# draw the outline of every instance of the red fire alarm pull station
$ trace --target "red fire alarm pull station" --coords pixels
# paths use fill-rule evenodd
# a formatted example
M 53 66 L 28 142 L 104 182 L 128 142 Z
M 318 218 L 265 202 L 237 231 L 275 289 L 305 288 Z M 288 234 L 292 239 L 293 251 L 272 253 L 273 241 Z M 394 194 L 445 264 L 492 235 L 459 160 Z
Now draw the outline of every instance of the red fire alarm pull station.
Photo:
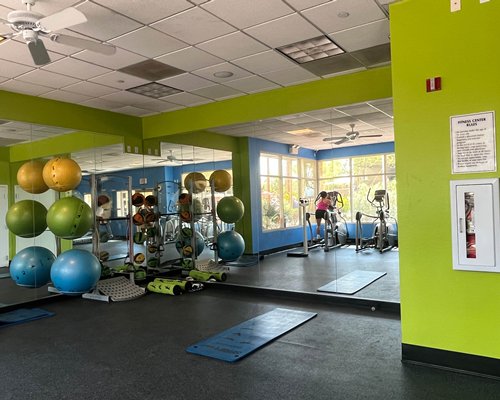
M 430 78 L 426 80 L 426 90 L 427 92 L 431 92 L 441 90 L 441 77 L 433 77 L 435 78 Z

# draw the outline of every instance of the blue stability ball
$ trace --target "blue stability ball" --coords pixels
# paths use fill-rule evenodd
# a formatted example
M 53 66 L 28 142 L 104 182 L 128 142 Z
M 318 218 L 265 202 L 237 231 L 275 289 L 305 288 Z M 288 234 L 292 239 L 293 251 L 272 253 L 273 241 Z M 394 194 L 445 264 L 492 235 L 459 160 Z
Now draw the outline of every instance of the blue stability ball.
M 53 284 L 56 289 L 63 294 L 76 295 L 82 294 L 90 291 L 96 286 L 101 274 L 101 266 L 99 260 L 91 253 L 85 250 L 74 249 L 63 252 L 55 261 L 52 266 L 50 275 Z
M 50 279 L 51 266 L 56 258 L 54 254 L 49 250 L 43 247 L 36 246 L 32 246 L 24 249 L 14 256 L 10 264 L 10 275 L 17 285 L 30 288 L 38 288 L 48 283 Z
M 221 233 L 217 237 L 217 244 L 218 256 L 224 261 L 232 261 L 236 260 L 243 254 L 245 247 L 245 243 L 243 237 L 237 232 L 232 230 L 230 231 L 225 231 Z

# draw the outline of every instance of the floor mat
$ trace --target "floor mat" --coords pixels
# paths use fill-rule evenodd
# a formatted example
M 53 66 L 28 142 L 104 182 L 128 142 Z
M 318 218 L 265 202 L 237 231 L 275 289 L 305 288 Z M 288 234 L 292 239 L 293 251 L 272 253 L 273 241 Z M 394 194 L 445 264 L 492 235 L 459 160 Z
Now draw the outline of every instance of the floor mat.
M 8 326 L 22 323 L 32 321 L 43 318 L 48 317 L 55 315 L 56 314 L 42 309 L 36 308 L 31 309 L 19 309 L 12 311 L 6 313 L 0 314 L 0 327 Z
M 306 322 L 317 315 L 316 313 L 280 308 L 277 308 L 269 312 L 244 322 L 207 339 L 201 341 L 187 348 L 186 351 L 191 353 L 205 356 L 229 362 L 233 362 L 237 361 L 284 334 Z
M 370 271 L 356 270 L 317 289 L 317 291 L 344 294 L 353 294 L 357 292 L 387 274 L 386 272 Z

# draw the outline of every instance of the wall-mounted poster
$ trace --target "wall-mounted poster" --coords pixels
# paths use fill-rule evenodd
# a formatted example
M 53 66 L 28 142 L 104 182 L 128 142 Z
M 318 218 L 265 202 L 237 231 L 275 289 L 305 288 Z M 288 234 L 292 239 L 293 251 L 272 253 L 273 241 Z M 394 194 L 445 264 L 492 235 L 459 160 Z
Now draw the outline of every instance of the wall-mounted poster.
M 497 168 L 496 163 L 495 117 L 495 113 L 493 111 L 481 113 L 461 115 L 450 117 L 450 121 L 452 153 L 452 174 L 464 173 L 487 172 L 495 172 Z

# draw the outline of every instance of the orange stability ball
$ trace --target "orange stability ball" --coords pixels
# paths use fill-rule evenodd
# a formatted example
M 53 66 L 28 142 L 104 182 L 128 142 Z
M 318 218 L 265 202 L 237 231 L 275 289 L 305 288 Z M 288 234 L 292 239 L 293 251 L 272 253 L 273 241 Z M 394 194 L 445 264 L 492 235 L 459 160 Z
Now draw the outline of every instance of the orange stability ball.
M 43 170 L 45 163 L 44 161 L 37 160 L 33 160 L 25 163 L 20 167 L 17 173 L 17 181 L 20 187 L 25 191 L 29 193 L 35 194 L 39 194 L 44 192 L 49 189 L 43 178 Z
M 59 192 L 63 192 L 75 189 L 79 185 L 82 178 L 82 173 L 79 165 L 72 159 L 56 157 L 48 161 L 43 168 L 43 179 L 48 187 Z
M 210 175 L 209 180 L 210 184 L 213 185 L 214 190 L 217 192 L 224 192 L 228 190 L 231 186 L 231 175 L 225 170 L 216 170 Z

